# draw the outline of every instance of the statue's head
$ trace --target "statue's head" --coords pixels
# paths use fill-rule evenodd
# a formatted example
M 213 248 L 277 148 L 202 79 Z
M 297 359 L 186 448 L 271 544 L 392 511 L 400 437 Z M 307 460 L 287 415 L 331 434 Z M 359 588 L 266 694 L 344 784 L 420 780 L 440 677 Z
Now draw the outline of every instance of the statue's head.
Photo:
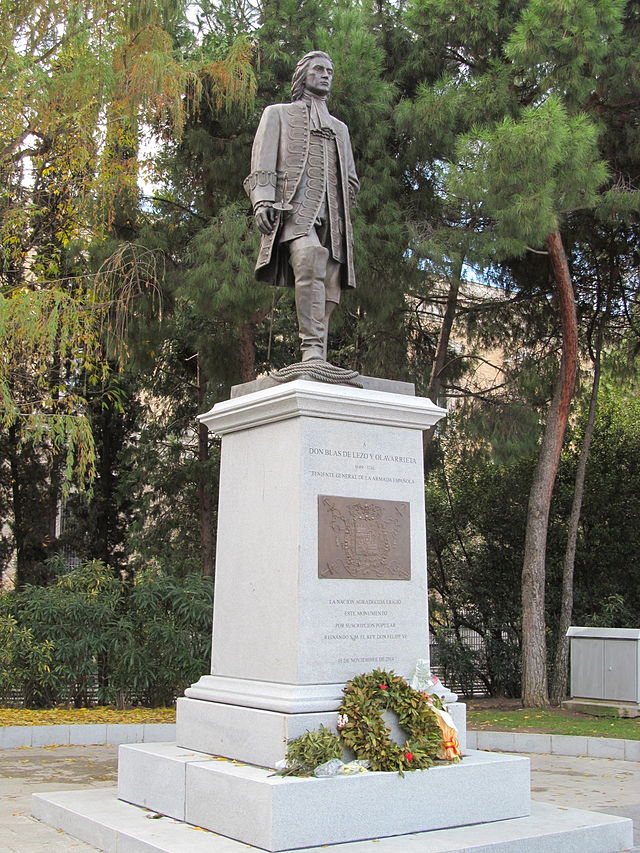
M 299 101 L 303 96 L 305 90 L 320 96 L 327 96 L 331 88 L 333 73 L 333 64 L 327 53 L 320 51 L 311 51 L 301 58 L 297 64 L 292 78 L 291 95 L 291 101 Z

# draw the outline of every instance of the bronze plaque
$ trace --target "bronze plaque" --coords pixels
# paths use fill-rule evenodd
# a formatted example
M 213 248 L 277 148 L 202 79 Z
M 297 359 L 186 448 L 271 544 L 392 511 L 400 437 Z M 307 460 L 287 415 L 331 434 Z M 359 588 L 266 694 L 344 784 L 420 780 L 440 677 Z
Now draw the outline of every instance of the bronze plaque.
M 410 504 L 406 502 L 318 495 L 318 578 L 356 579 L 410 580 L 411 574 L 410 519 Z

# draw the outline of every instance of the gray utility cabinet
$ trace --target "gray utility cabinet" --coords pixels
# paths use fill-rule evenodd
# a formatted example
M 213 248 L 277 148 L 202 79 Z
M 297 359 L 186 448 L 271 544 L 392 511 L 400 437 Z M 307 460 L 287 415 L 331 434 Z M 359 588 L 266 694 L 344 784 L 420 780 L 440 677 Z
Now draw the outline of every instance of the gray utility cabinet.
M 604 628 L 570 627 L 566 635 L 570 637 L 571 682 L 571 697 L 619 701 L 640 703 L 640 629 L 620 628 Z

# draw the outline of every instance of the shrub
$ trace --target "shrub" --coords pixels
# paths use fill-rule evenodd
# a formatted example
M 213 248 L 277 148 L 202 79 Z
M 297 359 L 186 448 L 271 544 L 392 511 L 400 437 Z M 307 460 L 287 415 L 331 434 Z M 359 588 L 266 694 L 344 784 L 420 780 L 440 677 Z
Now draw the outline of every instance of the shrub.
M 130 585 L 100 562 L 92 561 L 79 567 L 62 573 L 51 587 L 28 586 L 0 597 L 0 700 L 18 692 L 27 707 L 44 707 L 60 704 L 88 705 L 95 698 L 99 703 L 163 705 L 171 704 L 190 682 L 209 670 L 212 606 L 212 586 L 210 580 L 194 575 L 176 578 L 153 572 L 141 572 Z

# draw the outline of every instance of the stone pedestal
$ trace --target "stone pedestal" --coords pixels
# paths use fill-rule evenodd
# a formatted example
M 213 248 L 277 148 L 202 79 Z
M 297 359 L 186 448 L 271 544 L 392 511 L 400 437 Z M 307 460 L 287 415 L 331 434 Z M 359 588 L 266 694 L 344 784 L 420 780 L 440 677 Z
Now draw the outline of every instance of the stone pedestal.
M 271 766 L 285 754 L 286 739 L 335 720 L 345 682 L 355 675 L 376 668 L 391 669 L 410 678 L 418 658 L 428 658 L 428 628 L 422 431 L 437 422 L 445 412 L 423 398 L 371 388 L 358 389 L 300 380 L 244 394 L 218 405 L 200 419 L 222 439 L 212 663 L 212 672 L 186 691 L 187 700 L 179 702 L 177 745 Z M 260 762 L 251 752 L 259 740 Z
M 342 685 L 355 674 L 377 667 L 390 668 L 410 677 L 418 657 L 428 657 L 428 639 L 422 432 L 445 414 L 428 400 L 401 394 L 390 394 L 299 380 L 222 403 L 200 419 L 222 438 L 212 673 L 187 691 L 187 696 L 294 713 L 333 710 L 339 704 Z

